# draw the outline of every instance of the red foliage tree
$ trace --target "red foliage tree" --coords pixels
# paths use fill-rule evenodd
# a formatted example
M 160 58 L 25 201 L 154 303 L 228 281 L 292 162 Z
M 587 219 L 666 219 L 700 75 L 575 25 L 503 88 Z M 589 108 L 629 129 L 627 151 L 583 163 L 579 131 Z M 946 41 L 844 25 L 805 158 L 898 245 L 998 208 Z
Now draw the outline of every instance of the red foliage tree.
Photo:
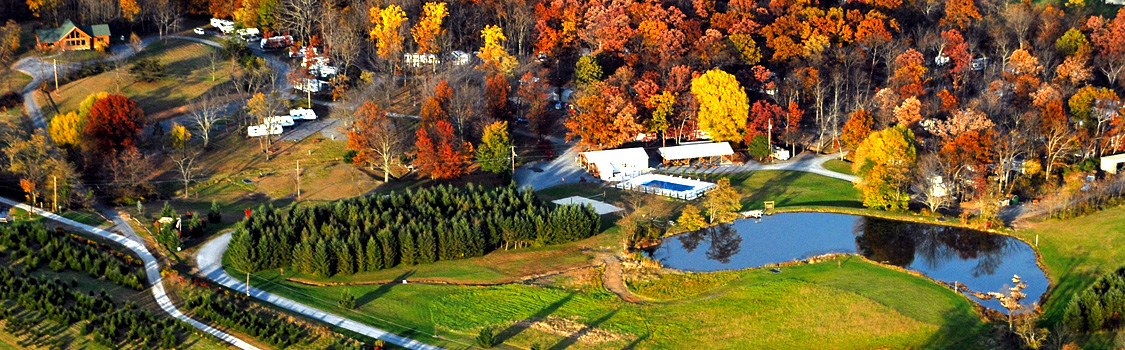
M 942 32 L 941 36 L 945 39 L 945 43 L 942 54 L 949 58 L 953 65 L 950 71 L 950 76 L 955 88 L 960 88 L 964 75 L 969 68 L 971 61 L 971 57 L 968 51 L 968 46 L 959 30 L 951 29 L 946 31 Z
M 775 134 L 780 128 L 780 124 L 781 118 L 787 117 L 787 111 L 780 106 L 764 100 L 759 100 L 752 105 L 749 117 L 747 121 L 745 140 L 748 145 L 754 136 L 767 134 L 768 129 L 772 126 L 772 130 Z
M 120 95 L 109 95 L 104 98 L 98 99 L 90 109 L 84 131 L 89 141 L 89 146 L 93 152 L 102 155 L 109 155 L 135 146 L 138 134 L 144 125 L 144 113 L 131 99 Z
M 496 73 L 487 79 L 485 90 L 486 107 L 489 114 L 494 120 L 512 122 L 512 111 L 509 96 L 511 87 L 505 75 L 501 73 Z

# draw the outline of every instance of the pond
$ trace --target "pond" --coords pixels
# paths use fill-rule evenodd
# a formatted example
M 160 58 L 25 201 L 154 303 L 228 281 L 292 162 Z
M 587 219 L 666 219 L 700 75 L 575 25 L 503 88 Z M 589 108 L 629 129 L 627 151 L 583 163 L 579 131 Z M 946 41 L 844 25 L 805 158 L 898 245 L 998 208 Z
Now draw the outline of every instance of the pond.
M 758 219 L 745 219 L 699 231 L 686 233 L 666 238 L 662 244 L 649 250 L 648 254 L 668 268 L 697 272 L 741 269 L 804 259 L 830 253 L 847 253 L 860 254 L 872 260 L 920 272 L 936 280 L 961 284 L 973 291 L 1007 293 L 1013 275 L 1019 275 L 1027 287 L 1023 290 L 1027 297 L 1020 304 L 1031 305 L 1047 290 L 1048 280 L 1037 264 L 1034 250 L 1028 244 L 1013 237 L 954 227 L 898 221 L 851 215 L 823 213 L 785 213 Z M 961 291 L 990 309 L 1007 312 L 996 299 L 981 300 Z

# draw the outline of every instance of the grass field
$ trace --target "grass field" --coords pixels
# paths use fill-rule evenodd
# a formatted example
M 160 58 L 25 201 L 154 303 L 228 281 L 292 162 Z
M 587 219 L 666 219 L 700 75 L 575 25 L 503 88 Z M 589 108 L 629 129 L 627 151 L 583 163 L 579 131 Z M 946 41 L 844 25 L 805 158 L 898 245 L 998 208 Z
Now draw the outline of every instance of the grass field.
M 32 81 L 32 77 L 21 72 L 11 69 L 4 69 L 0 74 L 0 92 L 13 91 L 19 93 L 26 87 L 26 85 Z
M 742 202 L 743 210 L 762 209 L 765 201 L 775 201 L 776 207 L 834 207 L 861 208 L 862 204 L 859 193 L 850 182 L 810 173 L 795 171 L 756 171 L 748 173 L 736 174 L 732 176 L 723 176 L 730 178 L 732 186 L 736 187 L 743 196 Z M 716 180 L 719 178 L 709 178 L 709 180 Z
M 638 348 L 693 348 L 705 343 L 708 348 L 866 348 L 979 347 L 975 340 L 987 330 L 973 310 L 971 302 L 948 289 L 927 280 L 877 266 L 858 259 L 851 259 L 838 268 L 834 262 L 788 267 L 779 275 L 762 269 L 727 273 L 730 281 L 699 289 L 697 293 L 646 304 L 628 304 L 596 285 L 554 282 L 544 285 L 507 285 L 492 287 L 468 287 L 413 284 L 377 286 L 313 287 L 253 277 L 253 284 L 264 289 L 380 327 L 421 338 L 440 345 L 459 347 L 469 342 L 482 327 L 495 326 L 506 345 L 525 348 L 536 342 L 553 349 Z M 544 319 L 571 325 L 581 333 L 604 333 L 606 342 L 592 343 L 563 336 L 568 333 L 529 326 L 518 321 Z M 356 311 L 338 309 L 334 301 L 346 290 L 358 297 Z
M 132 66 L 130 62 L 117 69 L 69 83 L 61 87 L 52 98 L 63 113 L 76 110 L 80 102 L 90 94 L 103 91 L 125 95 L 136 101 L 139 107 L 149 116 L 184 105 L 191 99 L 198 97 L 213 87 L 229 80 L 230 68 L 225 64 L 219 65 L 216 75 L 219 78 L 215 81 L 210 80 L 210 64 L 208 54 L 219 50 L 202 44 L 178 40 L 170 40 L 166 42 L 156 40 L 132 59 L 157 58 L 166 66 L 166 77 L 153 83 L 136 82 L 127 70 Z M 45 116 L 53 116 L 54 110 L 46 97 L 37 93 L 37 98 L 44 111 Z
M 1125 248 L 1121 244 L 1125 239 L 1125 205 L 1070 220 L 1050 220 L 1038 223 L 1033 223 L 1030 229 L 1016 231 L 1016 235 L 1030 242 L 1034 242 L 1038 238 L 1038 249 L 1052 285 L 1050 296 L 1044 306 L 1044 314 L 1051 325 L 1060 321 L 1067 305 L 1075 294 L 1085 289 L 1099 277 L 1125 265 Z M 1123 345 L 1113 343 L 1115 335 L 1102 332 L 1086 340 L 1082 347 L 1089 349 L 1113 348 Z
M 836 159 L 832 159 L 827 161 L 822 166 L 828 170 L 841 173 L 850 175 L 854 175 L 854 172 L 852 170 L 852 163 L 847 161 Z

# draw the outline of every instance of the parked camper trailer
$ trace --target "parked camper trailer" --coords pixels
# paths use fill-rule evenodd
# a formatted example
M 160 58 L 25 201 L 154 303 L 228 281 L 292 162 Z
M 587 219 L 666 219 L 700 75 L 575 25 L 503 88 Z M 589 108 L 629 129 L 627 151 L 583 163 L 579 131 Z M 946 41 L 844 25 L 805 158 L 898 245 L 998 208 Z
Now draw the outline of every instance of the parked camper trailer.
M 251 137 L 257 137 L 269 135 L 279 135 L 283 133 L 282 125 L 252 125 L 247 128 L 248 136 Z
M 234 22 L 233 21 L 216 18 L 211 18 L 210 23 L 214 28 L 218 30 L 224 34 L 229 34 L 235 30 Z
M 283 127 L 290 127 L 296 125 L 293 117 L 289 115 L 284 115 L 280 116 L 276 116 L 272 117 L 266 119 L 265 124 L 272 125 L 279 125 Z
M 260 48 L 263 50 L 276 50 L 285 48 L 290 46 L 293 42 L 292 36 L 288 35 L 281 36 L 275 36 L 267 38 L 260 39 Z
M 299 108 L 295 109 L 290 109 L 290 116 L 295 120 L 316 120 L 317 116 L 312 109 L 304 108 Z

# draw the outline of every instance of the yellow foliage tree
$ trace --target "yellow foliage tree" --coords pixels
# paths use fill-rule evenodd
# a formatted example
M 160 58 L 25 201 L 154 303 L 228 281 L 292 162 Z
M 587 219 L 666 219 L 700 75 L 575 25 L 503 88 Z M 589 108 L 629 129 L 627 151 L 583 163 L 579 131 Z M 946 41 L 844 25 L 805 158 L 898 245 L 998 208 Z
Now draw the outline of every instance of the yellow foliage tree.
M 493 25 L 488 25 L 481 31 L 481 35 L 483 43 L 479 51 L 478 57 L 482 59 L 483 63 L 476 68 L 478 69 L 493 72 L 501 72 L 507 75 L 518 65 L 517 59 L 505 51 L 501 42 L 507 40 L 500 27 Z
M 129 21 L 133 21 L 134 17 L 140 12 L 140 8 L 136 0 L 120 0 L 120 5 L 122 12 L 124 18 Z
M 52 118 L 48 126 L 48 131 L 52 139 L 59 147 L 66 148 L 73 148 L 80 145 L 82 133 L 85 123 L 85 117 L 75 112 L 69 112 L 69 113 L 58 115 Z
M 436 53 L 439 51 L 438 40 L 445 32 L 442 26 L 444 18 L 448 15 L 448 11 L 444 2 L 428 2 L 423 5 L 423 13 L 421 17 L 411 30 L 412 35 L 418 46 L 418 53 Z
M 87 116 L 93 105 L 96 102 L 100 99 L 105 98 L 109 95 L 107 92 L 97 92 L 87 96 L 82 102 L 81 100 L 78 110 L 78 115 L 83 117 Z
M 720 223 L 733 221 L 739 217 L 738 211 L 742 209 L 741 202 L 741 196 L 736 189 L 731 186 L 729 178 L 724 177 L 719 180 L 714 187 L 704 198 L 704 208 L 708 214 L 711 223 L 720 222 Z
M 872 134 L 859 145 L 853 154 L 853 171 L 863 180 L 855 185 L 862 192 L 864 205 L 868 207 L 889 210 L 905 210 L 909 202 L 909 195 L 906 191 L 911 179 L 917 158 L 914 134 L 906 127 L 900 125 L 895 127 L 881 130 Z
M 174 148 L 178 149 L 182 149 L 186 146 L 192 135 L 188 129 L 184 126 L 178 123 L 174 123 L 168 135 L 168 141 L 170 145 Z
M 734 76 L 719 69 L 713 69 L 694 79 L 691 84 L 691 91 L 699 105 L 698 117 L 701 130 L 708 133 L 716 141 L 738 141 L 742 139 L 748 117 L 749 105 L 747 96 L 745 91 Z
M 389 59 L 396 58 L 403 51 L 403 37 L 401 32 L 403 23 L 406 22 L 407 18 L 402 8 L 396 5 L 390 5 L 385 8 L 374 7 L 370 8 L 370 16 L 373 26 L 370 32 L 370 39 L 376 42 L 377 54 L 384 59 Z

